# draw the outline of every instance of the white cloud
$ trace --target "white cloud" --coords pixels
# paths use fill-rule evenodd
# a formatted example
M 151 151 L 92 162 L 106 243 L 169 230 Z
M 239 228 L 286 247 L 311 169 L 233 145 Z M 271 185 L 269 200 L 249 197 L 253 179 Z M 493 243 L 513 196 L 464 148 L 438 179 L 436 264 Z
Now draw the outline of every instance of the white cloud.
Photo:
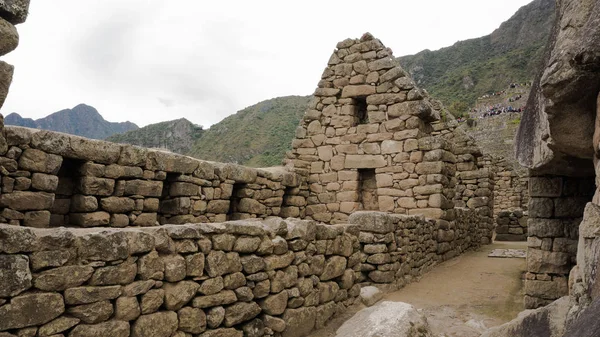
M 336 43 L 348 37 L 360 37 L 366 30 L 379 38 L 398 56 L 415 53 L 423 49 L 435 50 L 461 40 L 489 34 L 529 0 L 480 1 L 474 0 L 377 1 L 369 2 L 352 0 L 342 1 L 227 1 L 97 0 L 32 1 L 28 21 L 18 27 L 21 39 L 19 48 L 4 58 L 16 67 L 13 85 L 1 113 L 17 112 L 26 117 L 38 118 L 82 102 L 96 107 L 105 118 L 111 121 L 129 120 L 141 125 L 184 117 L 195 123 L 208 126 L 241 109 L 265 99 L 285 95 L 306 95 L 311 94 Z

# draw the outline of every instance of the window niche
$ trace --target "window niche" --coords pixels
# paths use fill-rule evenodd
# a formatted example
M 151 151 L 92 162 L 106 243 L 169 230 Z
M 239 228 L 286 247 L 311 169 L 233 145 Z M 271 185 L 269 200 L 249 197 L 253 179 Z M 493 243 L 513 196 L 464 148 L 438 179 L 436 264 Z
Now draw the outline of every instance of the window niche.
M 241 219 L 239 208 L 240 201 L 244 196 L 244 189 L 247 184 L 241 183 L 234 183 L 232 190 L 232 195 L 231 193 L 229 208 L 226 217 L 227 220 L 237 220 Z
M 354 121 L 354 125 L 368 124 L 369 123 L 366 98 L 364 97 L 356 97 L 358 98 L 354 98 L 354 102 L 355 111 L 354 115 L 355 119 Z
M 63 158 L 61 166 L 57 174 L 58 178 L 58 184 L 55 193 L 55 197 L 53 205 L 51 209 L 51 220 L 50 222 L 52 227 L 65 226 L 69 224 L 69 218 L 68 216 L 72 209 L 72 198 L 77 192 L 77 188 L 81 174 L 80 172 L 84 163 L 83 161 L 70 158 Z
M 379 211 L 379 208 L 377 192 L 377 185 L 376 178 L 375 169 L 359 169 L 358 193 L 360 208 L 358 209 L 374 211 Z

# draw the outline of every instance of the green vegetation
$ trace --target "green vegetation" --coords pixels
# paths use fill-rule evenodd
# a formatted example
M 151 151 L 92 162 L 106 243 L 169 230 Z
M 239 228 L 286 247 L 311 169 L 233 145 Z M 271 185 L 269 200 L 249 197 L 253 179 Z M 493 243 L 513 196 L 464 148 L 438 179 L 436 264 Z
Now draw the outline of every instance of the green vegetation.
M 190 150 L 189 154 L 195 157 L 206 160 L 237 163 L 254 167 L 263 167 L 280 165 L 286 151 L 291 150 L 291 143 L 295 134 L 295 130 L 309 103 L 311 96 L 288 96 L 267 100 L 246 108 L 214 125 L 203 133 Z
M 414 55 L 399 57 L 400 63 L 412 76 L 420 87 L 427 89 L 433 97 L 442 101 L 455 116 L 463 116 L 467 111 L 469 106 L 473 106 L 477 98 L 487 93 L 502 91 L 512 83 L 522 83 L 531 81 L 534 77 L 543 57 L 544 47 L 549 35 L 554 16 L 554 0 L 536 0 L 518 11 L 512 18 L 502 24 L 500 28 L 489 35 L 479 38 L 458 42 L 452 46 L 435 51 L 426 50 Z
M 203 132 L 202 126 L 195 125 L 186 119 L 182 118 L 177 120 L 169 121 L 148 125 L 148 126 L 121 134 L 117 134 L 107 138 L 108 141 L 131 144 L 145 147 L 166 149 L 173 152 L 186 154 L 185 153 L 189 152 L 194 142 L 202 136 Z

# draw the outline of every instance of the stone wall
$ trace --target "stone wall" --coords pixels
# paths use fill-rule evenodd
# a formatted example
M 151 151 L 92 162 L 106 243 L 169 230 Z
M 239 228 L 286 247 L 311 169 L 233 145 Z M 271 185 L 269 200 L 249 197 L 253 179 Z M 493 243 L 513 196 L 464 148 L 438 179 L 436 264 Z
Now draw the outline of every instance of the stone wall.
M 525 285 L 525 307 L 534 308 L 548 304 L 561 297 L 568 294 L 568 279 L 569 273 L 576 262 L 579 229 L 585 206 L 592 198 L 594 191 L 593 180 L 586 178 L 575 178 L 559 176 L 536 176 L 529 179 L 529 191 L 531 198 L 529 202 L 527 275 Z
M 527 241 L 527 217 L 525 217 L 522 210 L 507 210 L 498 212 L 496 218 L 495 241 Z
M 79 137 L 55 132 L 16 127 L 4 127 L 3 132 L 7 145 L 0 156 L 2 191 L 0 198 L 0 222 L 33 227 L 65 226 L 80 227 L 108 226 L 117 227 L 208 222 L 275 216 L 303 217 L 307 193 L 303 178 L 282 168 L 254 169 L 232 164 L 213 163 L 171 153 Z
M 479 151 L 473 141 L 454 136 L 457 123 L 440 123 L 440 114 L 447 113 L 439 102 L 433 101 L 425 91 L 417 88 L 414 82 L 393 58 L 390 50 L 368 33 L 360 39 L 348 39 L 340 42 L 330 59 L 314 94 L 315 97 L 297 129 L 292 151 L 288 155 L 288 165 L 309 180 L 309 194 L 307 198 L 306 217 L 321 221 L 335 223 L 346 222 L 351 213 L 360 210 L 375 210 L 407 215 L 424 215 L 431 218 L 455 221 L 456 215 L 454 204 L 457 192 L 457 165 L 464 164 L 460 170 L 478 170 L 477 159 L 470 153 Z M 487 190 L 487 197 L 467 205 L 477 211 L 482 207 L 490 208 L 485 213 L 491 211 L 493 185 L 482 175 L 480 192 Z M 493 228 L 491 217 L 488 222 Z
M 528 191 L 528 177 L 517 172 L 505 158 L 491 155 L 484 155 L 483 159 L 485 162 L 484 166 L 495 172 L 494 181 L 495 181 L 494 198 L 494 215 L 505 210 L 519 209 L 527 211 L 529 198 Z
M 305 336 L 356 301 L 361 285 L 375 283 L 402 286 L 440 262 L 479 245 L 481 233 L 473 226 L 475 213 L 459 210 L 455 228 L 445 220 L 432 220 L 417 216 L 403 216 L 372 212 L 357 212 L 350 217 L 351 224 L 326 225 L 307 220 L 272 218 L 265 220 L 245 220 L 214 224 L 169 225 L 147 228 L 37 229 L 0 224 L 0 334 L 8 336 L 165 336 L 240 336 Z

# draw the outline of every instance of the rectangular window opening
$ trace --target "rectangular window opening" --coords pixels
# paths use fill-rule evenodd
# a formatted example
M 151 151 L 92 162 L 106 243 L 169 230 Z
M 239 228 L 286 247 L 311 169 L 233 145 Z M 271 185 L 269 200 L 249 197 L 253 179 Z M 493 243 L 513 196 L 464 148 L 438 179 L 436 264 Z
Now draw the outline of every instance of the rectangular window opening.
M 369 124 L 367 109 L 367 105 L 366 98 L 362 97 L 359 97 L 354 99 L 355 111 L 355 125 L 365 124 Z
M 243 196 L 243 190 L 246 184 L 240 183 L 235 183 L 233 186 L 230 201 L 229 209 L 227 213 L 227 220 L 236 220 L 240 219 L 240 215 L 238 209 L 239 203 Z
M 85 162 L 81 160 L 69 158 L 63 158 L 61 166 L 57 174 L 58 178 L 58 184 L 55 193 L 55 197 L 51 211 L 50 225 L 53 227 L 64 226 L 68 225 L 68 216 L 71 210 L 71 200 L 73 195 L 78 193 L 77 187 L 79 183 L 80 173 L 82 167 Z
M 376 178 L 375 169 L 358 169 L 359 174 L 358 191 L 360 207 L 359 209 L 366 210 L 379 211 L 379 208 L 377 192 L 377 185 Z

